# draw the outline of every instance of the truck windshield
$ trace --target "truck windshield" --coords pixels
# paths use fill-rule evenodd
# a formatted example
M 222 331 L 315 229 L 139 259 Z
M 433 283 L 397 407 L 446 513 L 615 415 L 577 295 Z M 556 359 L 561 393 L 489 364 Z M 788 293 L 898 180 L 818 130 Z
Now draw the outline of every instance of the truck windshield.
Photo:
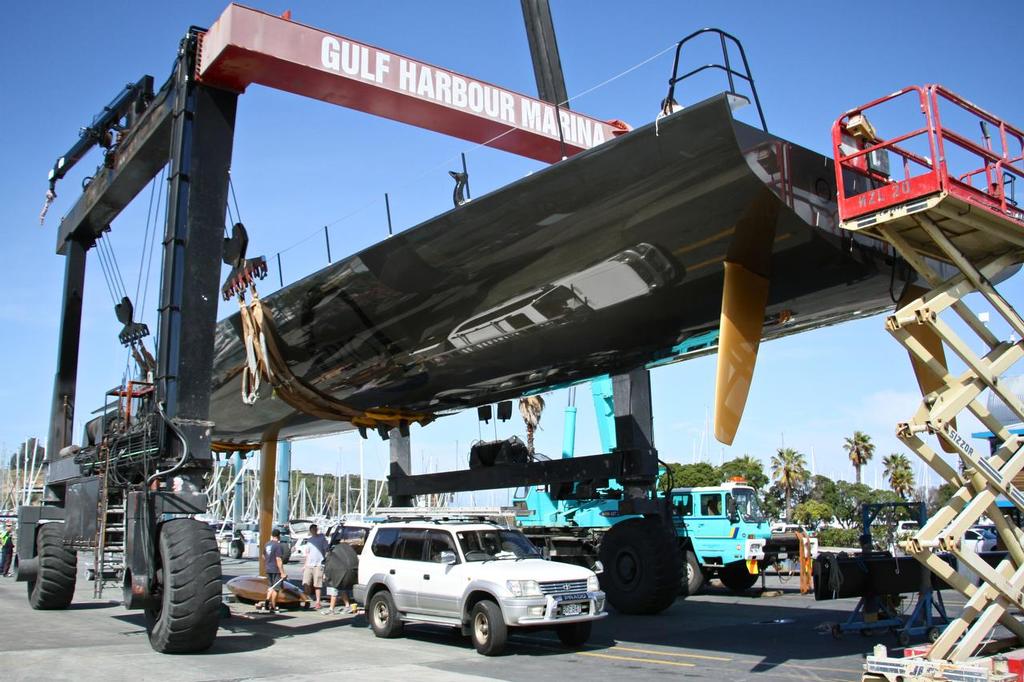
M 743 521 L 755 523 L 765 522 L 766 520 L 758 504 L 755 493 L 752 489 L 735 489 L 731 492 L 734 498 L 737 511 Z
M 540 558 L 540 552 L 523 534 L 517 531 L 501 529 L 487 530 L 461 531 L 457 533 L 458 540 L 467 562 L 504 559 Z

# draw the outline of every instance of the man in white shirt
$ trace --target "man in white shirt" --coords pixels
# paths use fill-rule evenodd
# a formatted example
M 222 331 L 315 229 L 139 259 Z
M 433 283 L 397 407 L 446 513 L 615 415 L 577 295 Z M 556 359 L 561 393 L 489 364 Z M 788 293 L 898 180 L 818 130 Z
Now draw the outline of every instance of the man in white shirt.
M 306 592 L 315 591 L 315 601 L 313 609 L 321 609 L 321 589 L 323 585 L 324 568 L 323 563 L 328 546 L 326 538 L 318 532 L 317 524 L 311 524 L 309 528 L 309 536 L 304 542 L 306 546 L 306 558 L 303 573 L 302 583 Z

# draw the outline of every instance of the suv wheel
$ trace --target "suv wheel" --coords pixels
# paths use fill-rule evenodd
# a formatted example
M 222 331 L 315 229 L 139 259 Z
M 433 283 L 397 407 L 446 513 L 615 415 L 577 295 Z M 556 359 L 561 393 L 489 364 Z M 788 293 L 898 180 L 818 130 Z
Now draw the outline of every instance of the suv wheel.
M 494 601 L 484 600 L 477 603 L 470 612 L 470 631 L 473 644 L 478 653 L 488 656 L 497 656 L 503 652 L 507 641 L 507 627 L 502 616 L 500 608 Z
M 585 644 L 591 635 L 592 625 L 592 621 L 586 621 L 556 626 L 556 632 L 558 637 L 562 644 L 568 647 L 576 648 L 581 647 Z
M 400 618 L 393 598 L 389 591 L 381 590 L 371 598 L 367 609 L 371 627 L 375 635 L 382 638 L 394 638 L 402 635 L 403 624 Z

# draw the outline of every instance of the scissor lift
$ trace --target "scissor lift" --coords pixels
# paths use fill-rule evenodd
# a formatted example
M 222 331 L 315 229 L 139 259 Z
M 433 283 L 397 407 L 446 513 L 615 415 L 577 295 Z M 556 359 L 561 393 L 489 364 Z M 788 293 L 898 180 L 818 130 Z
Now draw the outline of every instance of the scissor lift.
M 865 680 L 1006 679 L 1004 659 L 984 656 L 993 650 L 992 630 L 1000 624 L 1013 635 L 1004 647 L 1024 647 L 1024 625 L 1010 613 L 1024 607 L 1024 552 L 1022 531 L 997 509 L 996 498 L 1003 495 L 1024 512 L 1024 495 L 1012 482 L 1024 467 L 1023 440 L 994 419 L 980 398 L 985 389 L 993 391 L 1024 422 L 1024 404 L 998 381 L 1024 354 L 1024 320 L 993 284 L 1011 267 L 1024 263 L 1024 214 L 1014 201 L 1013 188 L 1024 175 L 1024 133 L 939 85 L 904 89 L 846 113 L 832 126 L 840 213 L 843 228 L 886 241 L 930 289 L 909 301 L 905 295 L 885 327 L 909 352 L 925 394 L 913 418 L 897 426 L 897 437 L 958 491 L 905 546 L 911 554 L 965 596 L 967 604 L 922 657 L 889 658 L 882 649 L 867 658 Z M 866 116 L 878 107 L 895 105 L 901 99 L 918 107 L 925 124 L 917 129 L 890 139 L 881 139 Z M 995 568 L 960 545 L 966 530 L 984 514 L 992 520 L 1008 553 Z M 1002 442 L 994 454 L 980 453 L 955 429 L 955 416 L 966 408 Z M 1012 330 L 1010 340 L 1000 340 L 963 300 L 970 293 L 979 293 Z M 943 126 L 940 110 L 951 118 L 976 120 L 981 134 L 980 143 Z M 958 316 L 986 350 L 978 354 L 944 318 Z M 980 586 L 974 585 L 935 553 L 949 552 L 981 578 Z M 921 438 L 925 433 L 937 436 L 942 448 L 959 456 L 961 469 L 950 465 Z M 967 370 L 952 375 L 945 364 L 944 348 L 958 355 Z M 989 130 L 998 132 L 995 144 Z

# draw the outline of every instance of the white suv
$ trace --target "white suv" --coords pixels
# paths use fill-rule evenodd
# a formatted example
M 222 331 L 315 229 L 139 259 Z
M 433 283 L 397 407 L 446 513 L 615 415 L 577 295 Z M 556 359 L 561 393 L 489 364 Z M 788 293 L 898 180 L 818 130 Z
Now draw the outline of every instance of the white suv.
M 600 589 L 597 575 L 587 568 L 544 560 L 535 546 L 521 532 L 486 523 L 409 522 L 379 524 L 371 531 L 359 560 L 358 583 L 354 589 L 356 600 L 367 605 L 367 616 L 377 637 L 399 637 L 406 622 L 452 625 L 471 637 L 479 654 L 498 655 L 504 649 L 510 627 L 553 627 L 564 644 L 579 647 L 589 638 L 592 622 L 605 616 L 605 595 Z

